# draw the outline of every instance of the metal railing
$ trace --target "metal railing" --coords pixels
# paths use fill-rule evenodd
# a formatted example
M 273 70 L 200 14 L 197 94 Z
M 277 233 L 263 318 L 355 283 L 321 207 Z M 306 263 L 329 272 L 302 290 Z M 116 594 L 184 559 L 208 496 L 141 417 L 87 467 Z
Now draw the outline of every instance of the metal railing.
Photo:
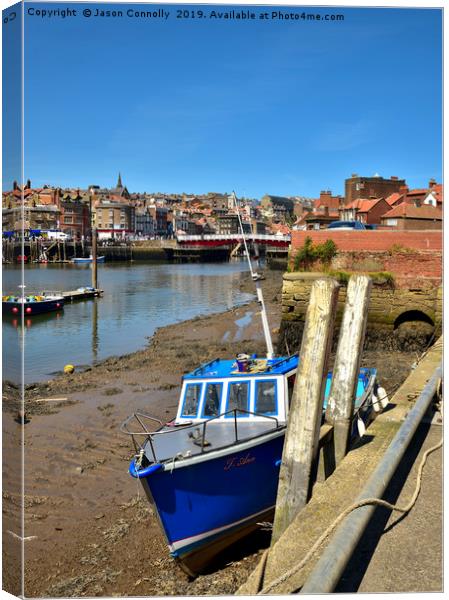
M 160 420 L 140 412 L 134 413 L 124 421 L 120 427 L 120 431 L 132 437 L 134 447 L 137 454 L 144 448 L 147 441 L 150 446 L 153 462 L 158 462 L 154 441 L 156 436 L 170 434 L 180 430 L 193 429 L 202 430 L 201 434 L 195 437 L 193 434 L 189 434 L 193 441 L 200 449 L 202 454 L 209 444 L 206 439 L 206 432 L 208 424 L 228 415 L 233 415 L 234 419 L 234 443 L 239 442 L 238 422 L 237 413 L 241 413 L 264 418 L 274 422 L 273 430 L 279 429 L 279 423 L 278 418 L 260 413 L 235 408 L 200 422 L 189 421 L 185 423 L 177 423 L 171 427 L 153 431 L 149 431 L 144 421 L 146 419 L 155 423 L 159 424 L 161 428 L 169 425 L 168 423 L 164 425 Z M 133 419 L 137 421 L 141 427 L 141 431 L 130 431 L 127 426 Z M 143 442 L 139 444 L 137 436 L 144 437 Z
M 243 236 L 241 233 L 231 233 L 227 234 L 221 234 L 187 235 L 178 235 L 177 240 L 181 242 L 190 241 L 215 241 L 236 240 L 243 241 Z M 291 235 L 278 235 L 266 234 L 248 233 L 244 235 L 250 241 L 276 241 L 291 242 Z

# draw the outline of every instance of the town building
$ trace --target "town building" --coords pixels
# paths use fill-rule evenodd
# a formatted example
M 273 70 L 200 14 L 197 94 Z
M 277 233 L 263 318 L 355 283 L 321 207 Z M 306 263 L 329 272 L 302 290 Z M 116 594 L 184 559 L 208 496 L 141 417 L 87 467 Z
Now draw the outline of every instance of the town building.
M 343 221 L 352 221 L 356 220 L 366 224 L 380 224 L 382 216 L 392 209 L 388 202 L 382 198 L 377 199 L 357 199 L 343 206 L 339 210 L 339 219 Z
M 135 210 L 135 236 L 147 239 L 151 239 L 155 237 L 156 233 L 156 224 L 149 210 L 145 208 L 140 208 Z
M 91 213 L 89 204 L 83 201 L 83 198 L 78 189 L 75 193 L 65 192 L 59 200 L 59 206 L 61 214 L 60 219 L 60 230 L 65 233 L 71 238 L 75 240 L 83 240 L 91 237 Z
M 119 202 L 109 199 L 94 200 L 93 219 L 94 226 L 96 227 L 99 239 L 124 239 L 135 233 L 135 208 L 125 202 Z
M 406 185 L 405 180 L 394 176 L 389 179 L 386 179 L 378 175 L 371 177 L 361 177 L 354 173 L 351 177 L 345 180 L 345 203 L 350 203 L 358 199 L 386 198 L 395 192 L 399 192 L 401 188 Z
M 394 207 L 382 216 L 381 221 L 381 225 L 404 231 L 417 230 L 442 230 L 443 213 L 439 208 L 431 205 L 415 205 L 404 202 Z
M 216 229 L 216 233 L 222 235 L 232 235 L 241 233 L 240 223 L 238 215 L 234 213 L 229 213 L 222 216 L 217 217 L 216 221 L 217 225 Z M 251 222 L 245 221 L 247 220 L 242 220 L 243 231 L 246 233 L 251 233 Z
M 266 195 L 262 197 L 260 205 L 263 213 L 266 218 L 271 218 L 275 221 L 285 222 L 287 220 L 292 220 L 294 217 L 295 202 L 293 198 L 270 195 Z

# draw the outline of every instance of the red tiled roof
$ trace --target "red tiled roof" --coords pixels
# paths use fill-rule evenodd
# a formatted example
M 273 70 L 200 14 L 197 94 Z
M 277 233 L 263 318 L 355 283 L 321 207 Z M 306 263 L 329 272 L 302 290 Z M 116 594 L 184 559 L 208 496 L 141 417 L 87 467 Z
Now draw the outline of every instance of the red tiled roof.
M 290 227 L 284 224 L 277 224 L 273 223 L 271 226 L 272 231 L 276 233 L 280 232 L 281 233 L 285 235 L 289 235 L 291 231 Z
M 41 205 L 50 205 L 55 204 L 52 197 L 48 195 L 39 195 L 38 202 Z
M 323 198 L 315 199 L 313 202 L 314 209 L 318 209 L 322 207 L 326 207 L 335 209 L 339 209 L 338 208 L 340 204 L 340 197 L 331 197 L 329 198 Z
M 438 208 L 428 205 L 423 205 L 419 207 L 412 204 L 403 203 L 393 208 L 382 216 L 382 219 L 391 218 L 406 218 L 423 219 L 442 220 L 442 211 Z
M 427 194 L 429 190 L 427 189 L 412 189 L 407 192 L 407 195 L 423 195 Z
M 392 206 L 398 202 L 403 195 L 404 194 L 398 193 L 397 192 L 392 194 L 386 198 L 386 202 L 391 206 Z
M 360 212 L 367 212 L 373 208 L 382 198 L 378 198 L 374 199 L 357 199 L 348 204 L 343 207 L 343 209 L 353 208 Z

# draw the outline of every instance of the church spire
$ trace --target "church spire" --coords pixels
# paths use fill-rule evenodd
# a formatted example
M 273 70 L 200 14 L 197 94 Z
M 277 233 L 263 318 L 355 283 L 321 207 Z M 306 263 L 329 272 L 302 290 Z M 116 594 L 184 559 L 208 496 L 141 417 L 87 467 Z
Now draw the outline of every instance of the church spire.
M 121 177 L 121 175 L 119 171 L 117 186 L 117 188 L 121 188 L 123 187 Z

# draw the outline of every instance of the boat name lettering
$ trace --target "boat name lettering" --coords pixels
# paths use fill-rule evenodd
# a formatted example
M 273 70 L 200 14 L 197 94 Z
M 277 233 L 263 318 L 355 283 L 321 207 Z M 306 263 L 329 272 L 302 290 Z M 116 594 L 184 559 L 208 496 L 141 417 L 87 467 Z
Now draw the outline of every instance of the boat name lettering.
M 240 467 L 245 466 L 252 463 L 257 459 L 249 453 L 245 456 L 239 457 L 233 457 L 228 459 L 224 467 L 224 470 L 227 471 L 235 467 Z

